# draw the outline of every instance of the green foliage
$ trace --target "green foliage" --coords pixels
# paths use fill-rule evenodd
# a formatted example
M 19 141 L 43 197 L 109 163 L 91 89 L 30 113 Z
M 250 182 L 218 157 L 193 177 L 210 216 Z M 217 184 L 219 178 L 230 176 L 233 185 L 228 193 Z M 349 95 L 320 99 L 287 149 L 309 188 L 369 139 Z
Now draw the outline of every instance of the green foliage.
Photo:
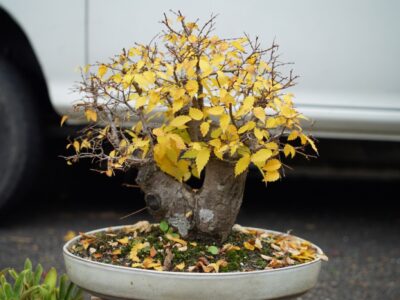
M 59 286 L 57 286 L 57 273 L 55 268 L 51 268 L 42 279 L 43 271 L 42 265 L 38 264 L 35 270 L 33 270 L 31 261 L 27 259 L 24 266 L 24 270 L 19 273 L 14 269 L 8 268 L 0 271 L 0 300 L 83 300 L 82 290 L 69 281 L 67 275 L 63 274 L 59 280 Z M 7 281 L 7 278 L 11 279 L 12 283 Z
M 167 222 L 163 220 L 163 221 L 160 222 L 160 228 L 163 232 L 167 232 L 169 228 L 169 226 Z
M 208 252 L 214 255 L 216 255 L 220 252 L 219 251 L 218 247 L 214 246 L 209 246 L 207 249 Z

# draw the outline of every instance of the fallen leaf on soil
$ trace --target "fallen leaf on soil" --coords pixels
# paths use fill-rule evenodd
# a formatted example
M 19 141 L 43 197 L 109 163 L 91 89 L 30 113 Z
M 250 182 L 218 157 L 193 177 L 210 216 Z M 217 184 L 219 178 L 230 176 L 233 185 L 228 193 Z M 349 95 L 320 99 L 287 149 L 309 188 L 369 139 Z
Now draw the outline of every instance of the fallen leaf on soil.
M 260 250 L 262 249 L 262 244 L 259 238 L 256 238 L 254 244 L 255 247 Z
M 178 247 L 177 250 L 181 252 L 183 252 L 187 251 L 188 247 L 186 245 L 184 246 Z
M 184 246 L 188 245 L 187 244 L 187 242 L 181 239 L 173 237 L 171 234 L 166 234 L 166 236 L 165 234 L 166 238 L 177 243 L 179 243 Z
M 121 249 L 117 249 L 113 251 L 112 254 L 115 255 L 120 255 L 121 253 Z
M 221 251 L 223 252 L 236 251 L 241 249 L 240 247 L 233 245 L 229 243 L 227 244 L 226 244 L 222 247 Z
M 266 255 L 260 254 L 261 258 L 263 258 L 265 260 L 269 261 L 273 259 L 272 257 Z
M 148 258 L 145 258 L 142 264 L 145 269 L 149 269 L 162 270 L 162 267 L 160 262 L 158 261 L 152 261 L 154 260 L 150 257 L 146 257 Z
M 81 240 L 80 242 L 85 250 L 88 249 L 88 248 L 90 244 L 89 240 Z
M 243 243 L 244 247 L 249 250 L 254 251 L 255 249 L 254 245 L 253 245 L 250 243 L 246 241 L 246 242 Z
M 143 232 L 148 232 L 151 228 L 151 224 L 147 221 L 140 221 L 136 223 L 127 227 L 126 226 L 126 231 L 129 232 L 131 232 L 138 231 L 142 233 Z
M 170 249 L 168 247 L 165 251 L 166 255 L 163 264 L 163 270 L 165 270 L 167 271 L 171 269 L 172 264 L 172 260 L 174 256 L 174 255 Z
M 175 266 L 175 269 L 180 270 L 180 271 L 184 269 L 185 267 L 185 263 L 183 262 L 180 263 Z
M 135 262 L 139 262 L 140 260 L 138 256 L 137 257 L 138 251 L 139 251 L 144 248 L 149 246 L 149 243 L 147 242 L 145 243 L 138 243 L 133 246 L 130 252 L 130 254 L 129 256 L 131 260 Z
M 154 257 L 157 253 L 157 250 L 153 247 L 155 246 L 151 247 L 150 252 L 150 257 Z
M 275 250 L 279 251 L 282 249 L 280 247 L 274 244 L 271 244 L 271 248 L 273 248 Z
M 117 239 L 117 241 L 123 245 L 127 245 L 129 241 L 129 238 L 127 237 L 125 237 L 121 239 Z

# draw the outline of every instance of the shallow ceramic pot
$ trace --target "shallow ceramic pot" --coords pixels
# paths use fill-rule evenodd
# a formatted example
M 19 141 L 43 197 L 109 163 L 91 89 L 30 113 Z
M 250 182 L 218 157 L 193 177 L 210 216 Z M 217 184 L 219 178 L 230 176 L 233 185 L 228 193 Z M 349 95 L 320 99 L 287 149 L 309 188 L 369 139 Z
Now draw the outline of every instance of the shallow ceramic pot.
M 321 260 L 317 259 L 311 262 L 283 268 L 248 272 L 214 273 L 164 272 L 126 267 L 90 261 L 71 254 L 68 249 L 80 240 L 80 235 L 63 245 L 63 254 L 67 272 L 70 280 L 90 293 L 103 299 L 181 300 L 227 299 L 232 300 L 291 299 L 306 292 L 316 284 L 321 266 Z M 109 227 L 89 232 L 89 234 L 109 230 Z M 279 232 L 255 228 L 248 228 L 273 233 Z M 116 230 L 125 226 L 119 226 L 110 228 Z M 321 249 L 313 245 L 321 255 Z

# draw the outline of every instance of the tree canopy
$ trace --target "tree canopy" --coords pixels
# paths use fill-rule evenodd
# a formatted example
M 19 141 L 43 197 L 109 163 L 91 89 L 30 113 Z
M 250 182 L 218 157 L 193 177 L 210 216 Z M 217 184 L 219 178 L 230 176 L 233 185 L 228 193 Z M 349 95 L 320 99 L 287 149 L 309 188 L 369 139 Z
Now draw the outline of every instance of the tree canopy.
M 75 109 L 84 111 L 89 124 L 69 145 L 75 150 L 75 154 L 68 157 L 69 164 L 75 162 L 80 158 L 92 158 L 106 166 L 104 173 L 111 177 L 115 170 L 125 170 L 153 162 L 164 172 L 181 182 L 189 180 L 191 176 L 200 177 L 202 171 L 211 159 L 223 160 L 231 163 L 236 176 L 248 169 L 251 164 L 255 165 L 261 173 L 265 182 L 277 181 L 282 175 L 283 158 L 293 158 L 297 154 L 308 156 L 304 150 L 308 144 L 317 152 L 314 142 L 302 129 L 300 121 L 306 118 L 294 108 L 293 95 L 288 90 L 294 85 L 297 78 L 290 72 L 282 74 L 287 64 L 279 61 L 278 46 L 275 42 L 268 48 L 262 48 L 258 38 L 252 39 L 246 34 L 241 38 L 223 39 L 214 34 L 215 15 L 202 25 L 197 21 L 189 21 L 179 12 L 173 12 L 171 20 L 165 15 L 161 22 L 165 29 L 147 45 L 137 44 L 112 58 L 109 62 L 95 64 L 83 68 L 82 81 L 78 88 L 83 95 Z

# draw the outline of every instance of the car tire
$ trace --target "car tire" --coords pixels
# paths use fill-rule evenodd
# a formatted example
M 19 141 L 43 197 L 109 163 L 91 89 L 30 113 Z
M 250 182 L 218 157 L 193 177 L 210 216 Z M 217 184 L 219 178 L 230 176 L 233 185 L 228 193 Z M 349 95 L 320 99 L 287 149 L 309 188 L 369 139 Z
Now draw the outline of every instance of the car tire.
M 36 111 L 34 94 L 30 88 L 27 79 L 10 63 L 0 57 L 0 209 L 5 207 L 5 204 L 12 204 L 13 200 L 17 200 L 24 196 L 32 186 L 37 176 L 35 176 L 40 163 L 41 147 L 42 140 L 39 122 L 39 117 Z

